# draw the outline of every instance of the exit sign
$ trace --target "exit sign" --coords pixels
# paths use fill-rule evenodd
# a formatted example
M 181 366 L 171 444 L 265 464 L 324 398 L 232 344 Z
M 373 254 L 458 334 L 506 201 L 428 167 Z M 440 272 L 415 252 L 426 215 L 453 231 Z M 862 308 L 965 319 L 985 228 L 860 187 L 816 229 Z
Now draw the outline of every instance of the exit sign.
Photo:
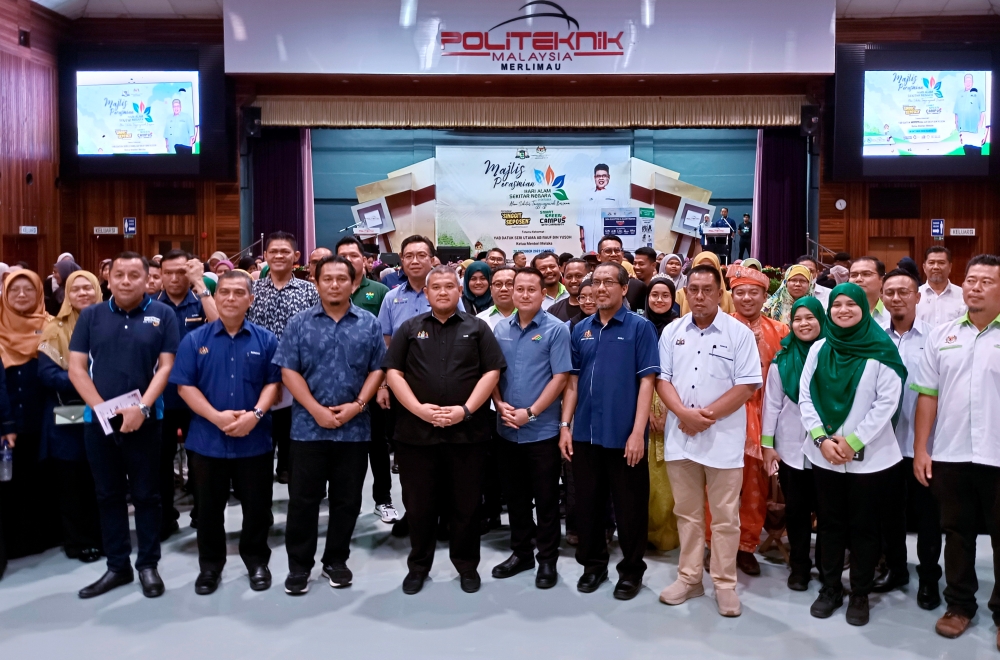
M 932 229 L 931 236 L 934 238 L 939 238 L 944 236 L 944 219 L 931 219 Z
M 973 237 L 977 234 L 975 228 L 951 228 L 949 232 L 949 236 L 960 237 Z

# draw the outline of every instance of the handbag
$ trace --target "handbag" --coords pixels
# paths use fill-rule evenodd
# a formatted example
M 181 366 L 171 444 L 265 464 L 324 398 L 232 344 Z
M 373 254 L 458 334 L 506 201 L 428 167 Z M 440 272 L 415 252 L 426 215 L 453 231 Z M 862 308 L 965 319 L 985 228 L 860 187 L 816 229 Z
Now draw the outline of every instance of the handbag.
M 60 405 L 53 407 L 54 421 L 56 425 L 72 425 L 84 423 L 84 411 L 86 406 L 84 404 L 70 405 L 62 405 L 61 396 L 57 395 Z

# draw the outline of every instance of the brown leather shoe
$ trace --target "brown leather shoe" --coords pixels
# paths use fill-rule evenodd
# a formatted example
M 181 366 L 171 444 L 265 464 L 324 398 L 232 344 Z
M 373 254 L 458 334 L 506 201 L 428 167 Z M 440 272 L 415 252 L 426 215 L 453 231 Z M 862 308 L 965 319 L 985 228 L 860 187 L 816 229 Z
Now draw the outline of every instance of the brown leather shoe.
M 948 611 L 936 622 L 935 631 L 941 636 L 952 639 L 959 637 L 970 626 L 970 619 L 960 614 Z
M 761 571 L 759 563 L 754 554 L 755 553 L 744 551 L 738 551 L 736 558 L 736 564 L 738 569 L 748 576 L 759 576 Z

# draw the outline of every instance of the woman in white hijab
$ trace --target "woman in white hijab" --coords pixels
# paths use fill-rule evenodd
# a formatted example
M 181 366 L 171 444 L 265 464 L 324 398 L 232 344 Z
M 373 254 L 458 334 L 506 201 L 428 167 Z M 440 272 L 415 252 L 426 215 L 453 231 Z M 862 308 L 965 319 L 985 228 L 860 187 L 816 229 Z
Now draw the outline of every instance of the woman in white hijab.
M 686 276 L 682 274 L 684 260 L 679 254 L 668 254 L 661 261 L 659 270 L 659 274 L 671 280 L 678 291 L 686 285 Z

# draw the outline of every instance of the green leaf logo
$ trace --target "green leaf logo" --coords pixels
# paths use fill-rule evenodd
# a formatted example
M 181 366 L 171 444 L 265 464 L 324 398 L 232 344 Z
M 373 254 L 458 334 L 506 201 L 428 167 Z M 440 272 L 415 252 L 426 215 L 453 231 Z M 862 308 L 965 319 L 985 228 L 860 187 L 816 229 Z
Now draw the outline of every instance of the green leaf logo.
M 553 190 L 553 195 L 557 200 L 566 201 L 568 200 L 568 196 L 562 188 Z

